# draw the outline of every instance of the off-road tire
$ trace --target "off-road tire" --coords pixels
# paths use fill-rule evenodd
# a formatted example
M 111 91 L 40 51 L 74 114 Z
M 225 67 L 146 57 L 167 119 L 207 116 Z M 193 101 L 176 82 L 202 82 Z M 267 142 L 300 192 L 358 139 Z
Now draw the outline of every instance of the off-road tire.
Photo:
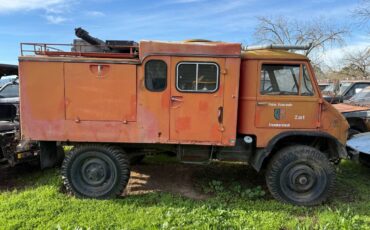
M 325 154 L 312 147 L 301 145 L 296 145 L 294 146 L 286 147 L 277 152 L 270 161 L 266 173 L 266 182 L 270 192 L 274 198 L 280 201 L 296 205 L 311 206 L 317 205 L 325 202 L 333 190 L 335 185 L 335 171 L 333 166 L 325 155 Z
M 81 198 L 90 198 L 103 199 L 112 198 L 121 195 L 129 180 L 130 176 L 130 163 L 128 158 L 124 151 L 118 147 L 108 145 L 88 144 L 86 145 L 76 146 L 66 156 L 62 165 L 61 172 L 63 181 L 67 191 Z

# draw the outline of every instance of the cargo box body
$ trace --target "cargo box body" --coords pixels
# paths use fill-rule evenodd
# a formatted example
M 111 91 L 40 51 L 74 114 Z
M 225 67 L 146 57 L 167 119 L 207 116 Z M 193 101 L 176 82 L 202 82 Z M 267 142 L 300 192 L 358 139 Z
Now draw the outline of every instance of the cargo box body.
M 131 143 L 176 143 L 210 145 L 234 145 L 236 136 L 240 65 L 240 44 L 212 43 L 207 44 L 189 43 L 173 43 L 142 41 L 140 45 L 140 54 L 138 58 L 109 58 L 37 55 L 20 57 L 20 80 L 22 137 L 26 139 L 44 141 Z M 145 65 L 151 61 L 158 63 L 165 69 L 161 82 L 160 90 L 153 90 L 146 79 L 153 65 Z M 194 70 L 197 77 L 190 81 L 189 73 Z

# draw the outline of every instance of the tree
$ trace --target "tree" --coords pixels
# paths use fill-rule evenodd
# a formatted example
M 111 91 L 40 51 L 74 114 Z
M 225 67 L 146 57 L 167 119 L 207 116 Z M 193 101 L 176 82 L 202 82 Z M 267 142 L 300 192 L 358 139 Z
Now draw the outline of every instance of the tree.
M 355 51 L 347 52 L 344 57 L 344 59 L 345 67 L 340 71 L 344 74 L 348 76 L 353 78 L 357 78 L 366 79 L 370 77 L 370 47 L 364 48 L 366 49 Z
M 344 43 L 344 38 L 349 32 L 345 27 L 333 25 L 321 17 L 310 21 L 302 22 L 304 21 L 292 20 L 281 16 L 276 18 L 258 17 L 259 24 L 256 27 L 254 35 L 257 41 L 262 43 L 281 44 L 301 45 L 312 44 L 310 48 L 304 51 L 304 55 L 308 56 L 315 51 L 324 51 L 328 46 L 332 46 Z
M 354 15 L 360 19 L 362 23 L 366 24 L 366 23 L 370 21 L 370 0 L 362 0 L 360 4 L 354 11 Z

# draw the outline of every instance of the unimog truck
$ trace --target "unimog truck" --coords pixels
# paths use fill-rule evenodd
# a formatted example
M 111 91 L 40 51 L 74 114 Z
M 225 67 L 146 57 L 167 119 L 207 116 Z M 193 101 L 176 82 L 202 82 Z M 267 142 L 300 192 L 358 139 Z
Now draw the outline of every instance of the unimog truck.
M 20 98 L 22 138 L 51 144 L 59 142 L 74 146 L 65 158 L 61 171 L 66 189 L 79 197 L 106 198 L 121 195 L 130 178 L 130 161 L 136 160 L 149 153 L 169 152 L 176 153 L 181 161 L 189 163 L 206 163 L 213 159 L 246 162 L 256 170 L 265 172 L 267 185 L 272 195 L 280 201 L 300 205 L 316 205 L 325 201 L 333 189 L 335 178 L 334 164 L 347 155 L 345 148 L 348 126 L 347 122 L 341 114 L 322 98 L 310 61 L 305 56 L 287 51 L 305 47 L 277 46 L 243 47 L 238 43 L 215 42 L 204 40 L 191 40 L 179 42 L 145 41 L 103 41 L 93 37 L 79 27 L 75 32 L 78 37 L 70 47 L 57 44 L 23 43 L 19 59 L 20 75 Z

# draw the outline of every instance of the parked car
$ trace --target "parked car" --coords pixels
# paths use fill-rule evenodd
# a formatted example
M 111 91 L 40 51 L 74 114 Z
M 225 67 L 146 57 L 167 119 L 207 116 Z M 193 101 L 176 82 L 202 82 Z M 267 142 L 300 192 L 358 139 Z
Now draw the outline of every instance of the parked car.
M 370 132 L 370 86 L 368 86 L 348 100 L 345 100 L 344 103 L 335 104 L 334 107 L 339 110 L 342 114 L 347 120 L 350 126 L 349 134 L 348 136 L 350 139 L 353 135 L 364 132 Z
M 334 83 L 318 83 L 320 90 L 323 91 L 328 87 L 332 85 Z
M 370 81 L 344 81 L 340 82 L 339 90 L 337 93 L 335 89 L 336 85 L 334 84 L 328 87 L 324 90 L 322 91 L 324 99 L 332 104 L 341 103 L 345 100 L 349 99 L 353 96 L 358 93 L 364 88 L 368 86 L 370 86 Z
M 6 76 L 0 79 L 0 88 L 1 88 L 8 83 L 12 82 L 18 78 L 18 76 L 13 75 L 11 76 Z
M 0 103 L 4 103 L 19 104 L 19 82 L 17 78 L 11 82 L 7 83 L 2 87 L 0 89 Z
M 355 135 L 347 142 L 347 151 L 351 153 L 352 156 L 358 156 L 358 158 L 359 162 L 369 167 L 370 167 L 370 132 L 366 132 L 368 133 L 363 133 Z
M 56 146 L 53 148 L 48 147 L 49 151 L 52 151 L 53 156 L 55 156 L 54 152 L 57 152 L 57 158 L 49 159 L 48 158 L 50 154 L 45 154 L 41 160 L 39 152 L 49 143 L 40 146 L 39 142 L 31 140 L 21 140 L 20 134 L 19 115 L 19 82 L 16 76 L 12 81 L 7 83 L 0 88 L 0 167 L 12 167 L 20 163 L 29 162 L 37 163 L 40 162 L 41 169 L 42 168 L 50 167 L 61 163 L 64 156 L 63 150 L 60 146 Z M 17 74 L 18 70 L 17 66 L 0 64 L 0 80 L 8 78 L 8 74 L 12 75 Z
M 16 79 L 11 82 L 7 83 L 2 87 L 0 89 L 0 104 L 10 104 L 15 106 L 16 110 L 16 120 L 19 120 L 19 82 L 17 77 Z

